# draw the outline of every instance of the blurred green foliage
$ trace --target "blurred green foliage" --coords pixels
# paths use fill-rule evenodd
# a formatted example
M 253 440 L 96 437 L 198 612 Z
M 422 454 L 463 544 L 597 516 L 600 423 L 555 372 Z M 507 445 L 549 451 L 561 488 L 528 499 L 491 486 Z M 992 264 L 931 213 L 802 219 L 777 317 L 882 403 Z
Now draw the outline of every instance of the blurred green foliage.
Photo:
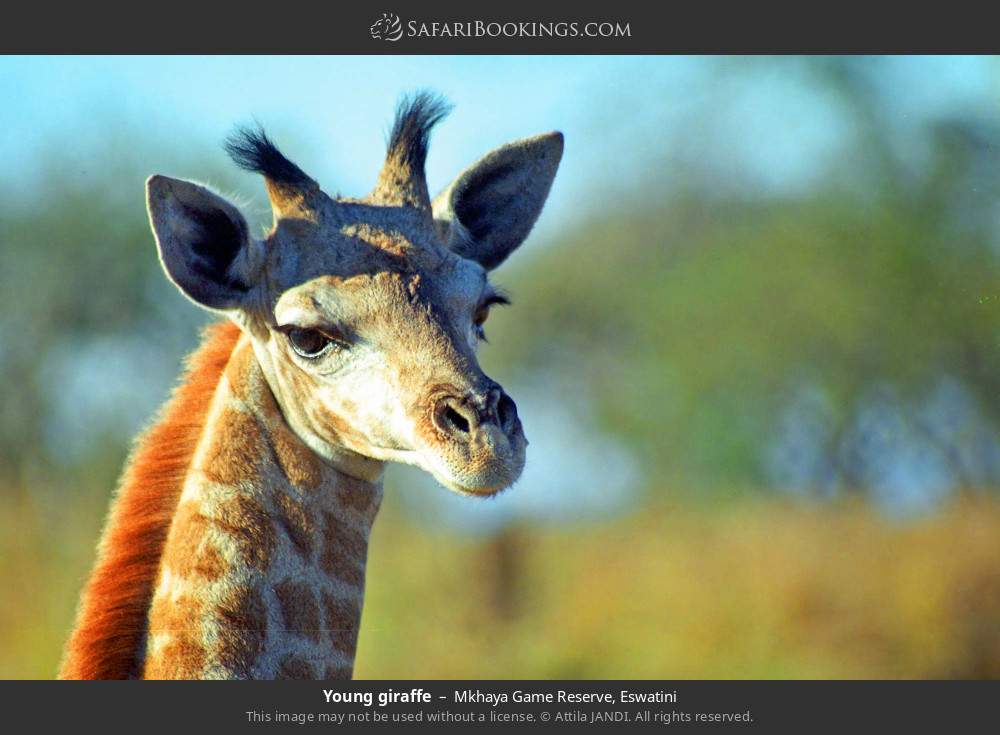
M 867 491 L 879 485 L 909 451 L 925 454 L 951 488 L 992 488 L 1000 481 L 997 426 L 1000 410 L 1000 120 L 956 117 L 929 120 L 909 143 L 925 152 L 919 164 L 899 143 L 891 119 L 892 99 L 871 97 L 878 64 L 849 59 L 821 59 L 808 67 L 813 80 L 831 90 L 851 117 L 856 133 L 822 184 L 791 197 L 720 192 L 722 182 L 669 167 L 669 157 L 650 150 L 649 168 L 665 172 L 614 202 L 596 197 L 575 225 L 529 263 L 514 261 L 509 276 L 517 298 L 516 314 L 501 314 L 493 330 L 506 369 L 553 374 L 597 407 L 601 429 L 617 434 L 639 453 L 657 490 L 691 488 L 702 497 L 711 486 L 726 494 L 740 487 L 756 492 L 790 474 L 801 492 Z M 768 461 L 782 439 L 792 439 L 784 458 L 793 465 L 796 453 L 811 456 L 811 466 L 788 473 Z M 792 414 L 803 393 L 815 397 L 805 416 Z
M 859 210 L 826 196 L 807 202 L 756 207 L 685 201 L 642 216 L 586 224 L 515 275 L 518 314 L 493 329 L 513 368 L 569 372 L 598 407 L 603 427 L 618 433 L 642 453 L 652 476 L 759 485 L 768 479 L 761 473 L 761 455 L 774 434 L 776 419 L 802 385 L 816 386 L 828 400 L 832 416 L 827 451 L 850 488 L 865 484 L 863 469 L 837 450 L 873 390 L 890 386 L 907 409 L 916 410 L 943 379 L 960 380 L 992 422 L 1000 418 L 998 306 L 994 293 L 1000 280 L 1000 261 L 984 240 L 944 241 L 928 232 L 928 224 L 907 208 Z

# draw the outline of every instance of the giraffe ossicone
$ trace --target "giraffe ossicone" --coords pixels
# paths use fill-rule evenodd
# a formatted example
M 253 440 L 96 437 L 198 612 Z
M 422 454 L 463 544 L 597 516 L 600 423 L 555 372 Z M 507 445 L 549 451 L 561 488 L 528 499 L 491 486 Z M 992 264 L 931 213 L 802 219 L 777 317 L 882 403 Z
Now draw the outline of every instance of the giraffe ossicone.
M 226 144 L 236 164 L 263 175 L 274 215 L 273 227 L 260 239 L 254 238 L 238 208 L 211 190 L 188 181 L 153 175 L 147 183 L 149 217 L 165 273 L 189 299 L 225 318 L 210 329 L 179 387 L 156 423 L 137 444 L 119 487 L 60 671 L 62 678 L 350 678 L 362 609 L 368 538 L 381 500 L 383 463 L 395 460 L 421 467 L 452 491 L 486 497 L 509 487 L 523 471 L 526 441 L 513 399 L 479 368 L 476 352 L 490 308 L 507 301 L 487 278 L 527 237 L 548 195 L 562 155 L 562 134 L 549 133 L 503 145 L 472 165 L 432 200 L 424 174 L 430 131 L 449 109 L 438 97 L 422 92 L 400 102 L 384 162 L 371 194 L 357 199 L 330 197 L 258 129 L 243 129 Z

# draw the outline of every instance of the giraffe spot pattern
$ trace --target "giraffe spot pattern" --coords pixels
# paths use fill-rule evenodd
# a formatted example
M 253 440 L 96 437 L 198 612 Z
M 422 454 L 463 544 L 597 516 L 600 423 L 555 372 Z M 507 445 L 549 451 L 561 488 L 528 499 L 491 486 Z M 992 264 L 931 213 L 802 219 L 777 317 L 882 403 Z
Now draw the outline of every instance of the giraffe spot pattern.
M 147 663 L 143 675 L 144 679 L 201 679 L 206 657 L 204 647 L 196 635 L 190 631 L 184 631 L 171 636 L 167 641 Z
M 353 658 L 356 648 L 359 622 L 361 612 L 359 604 L 353 600 L 344 600 L 336 597 L 327 592 L 322 592 L 325 621 L 325 626 L 330 644 L 337 650 Z
M 240 483 L 252 483 L 259 475 L 258 467 L 262 456 L 263 438 L 260 425 L 254 417 L 241 411 L 229 410 L 219 417 L 219 424 L 215 431 L 202 462 L 201 468 L 208 480 L 225 485 L 236 485 Z
M 314 680 L 317 678 L 316 671 L 310 662 L 301 658 L 290 655 L 283 659 L 280 665 L 277 678 L 281 679 L 302 680 Z
M 378 508 L 380 498 L 371 489 L 369 485 L 353 478 L 347 478 L 344 482 L 339 483 L 335 491 L 335 496 L 339 504 L 343 507 L 354 511 L 367 518 L 372 517 Z
M 329 666 L 324 673 L 324 679 L 329 680 L 350 680 L 353 676 L 353 671 L 351 667 L 339 666 Z
M 218 646 L 216 653 L 218 661 L 231 677 L 250 678 L 252 674 L 252 667 L 264 649 L 267 633 L 267 619 L 266 608 L 260 592 L 256 587 L 238 586 L 226 591 L 223 598 L 216 606 L 215 613 L 218 624 Z
M 228 364 L 225 374 L 229 383 L 231 394 L 248 403 L 256 403 L 255 399 L 262 394 L 258 372 L 252 369 L 255 358 L 250 341 L 244 341 L 234 351 Z
M 313 535 L 314 527 L 311 519 L 304 509 L 302 505 L 286 493 L 279 492 L 276 501 L 277 518 L 280 525 L 285 531 L 295 549 L 303 559 L 307 561 L 311 560 L 314 549 Z
M 301 582 L 287 579 L 275 586 L 275 593 L 279 603 L 286 631 L 294 633 L 319 643 L 322 624 L 320 616 L 320 609 L 312 589 Z
M 359 587 L 363 584 L 364 578 L 363 566 L 367 550 L 367 542 L 361 534 L 346 524 L 335 515 L 327 510 L 324 514 L 324 548 L 320 560 L 321 567 L 328 575 L 341 579 L 352 586 Z
M 197 578 L 208 581 L 220 579 L 227 567 L 224 559 L 218 548 L 209 537 L 208 530 L 211 526 L 211 520 L 202 514 L 197 504 L 193 502 L 184 502 L 178 508 L 174 523 L 174 540 L 164 557 L 168 568 L 174 574 L 183 579 Z
M 305 490 L 315 490 L 322 483 L 322 463 L 315 453 L 301 442 L 282 422 L 276 426 L 272 438 L 273 446 L 277 460 L 285 474 L 295 487 Z
M 195 622 L 202 607 L 199 601 L 192 595 L 184 595 L 175 600 L 165 597 L 155 598 L 150 612 L 149 625 L 151 630 L 155 630 L 167 641 L 147 658 L 143 676 L 148 679 L 200 679 L 205 663 L 205 651 L 201 643 L 200 633 Z
M 264 570 L 269 566 L 276 544 L 275 532 L 268 513 L 257 498 L 241 493 L 219 507 L 213 520 L 214 527 L 225 533 L 235 543 L 238 554 L 244 564 L 253 569 Z

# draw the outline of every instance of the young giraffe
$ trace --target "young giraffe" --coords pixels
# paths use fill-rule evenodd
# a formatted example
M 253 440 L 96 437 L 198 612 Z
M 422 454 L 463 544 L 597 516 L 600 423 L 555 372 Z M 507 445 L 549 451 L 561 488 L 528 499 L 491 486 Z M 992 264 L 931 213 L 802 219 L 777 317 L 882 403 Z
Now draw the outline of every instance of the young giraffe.
M 189 299 L 230 319 L 210 328 L 181 386 L 132 455 L 109 518 L 60 673 L 62 678 L 350 678 L 361 613 L 368 538 L 382 495 L 382 469 L 387 460 L 418 465 L 455 492 L 492 496 L 516 481 L 523 467 L 526 442 L 513 400 L 479 368 L 475 353 L 491 305 L 507 303 L 485 276 L 524 241 L 543 207 L 562 154 L 562 134 L 550 133 L 501 146 L 464 172 L 431 202 L 423 170 L 431 128 L 448 112 L 442 101 L 422 93 L 399 105 L 384 164 L 373 191 L 362 199 L 332 198 L 275 147 L 261 130 L 241 130 L 226 146 L 237 165 L 264 175 L 275 225 L 260 241 L 251 237 L 245 219 L 232 204 L 198 184 L 155 175 L 146 182 L 150 219 L 166 274 Z

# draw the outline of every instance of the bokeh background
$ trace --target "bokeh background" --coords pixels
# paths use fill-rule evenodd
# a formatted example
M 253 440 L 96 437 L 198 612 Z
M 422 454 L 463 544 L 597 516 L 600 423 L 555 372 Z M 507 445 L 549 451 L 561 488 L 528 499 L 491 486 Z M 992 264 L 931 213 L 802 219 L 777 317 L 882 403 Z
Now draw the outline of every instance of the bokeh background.
M 335 58 L 7 58 L 0 59 L 0 384 L 0 678 L 53 677 L 112 491 L 132 438 L 164 399 L 207 316 L 182 298 L 160 273 L 144 211 L 143 180 L 154 172 L 208 181 L 239 198 L 262 227 L 269 217 L 261 182 L 228 164 L 218 144 L 235 123 L 259 120 L 289 155 L 331 191 L 360 196 L 373 184 L 396 97 L 429 86 L 455 102 L 455 113 L 435 132 L 428 170 L 434 191 L 482 153 L 513 138 L 559 128 L 567 135 L 564 162 L 541 221 L 524 248 L 495 274 L 516 303 L 491 317 L 483 366 L 516 396 L 531 443 L 525 477 L 512 491 L 485 503 L 452 496 L 415 471 L 392 467 L 373 539 L 357 674 L 362 677 L 600 678 L 997 677 L 1000 666 L 1000 63 L 994 58 L 363 57 Z

